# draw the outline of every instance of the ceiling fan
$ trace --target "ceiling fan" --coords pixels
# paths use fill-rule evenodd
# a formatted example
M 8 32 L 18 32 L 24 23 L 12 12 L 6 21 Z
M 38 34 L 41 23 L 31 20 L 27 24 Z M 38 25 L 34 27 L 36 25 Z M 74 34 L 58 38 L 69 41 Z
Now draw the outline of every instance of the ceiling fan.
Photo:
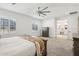
M 43 8 L 43 9 L 40 7 L 38 7 L 38 11 L 37 12 L 39 16 L 43 15 L 46 16 L 48 12 L 49 14 L 51 11 L 46 10 L 48 7 Z

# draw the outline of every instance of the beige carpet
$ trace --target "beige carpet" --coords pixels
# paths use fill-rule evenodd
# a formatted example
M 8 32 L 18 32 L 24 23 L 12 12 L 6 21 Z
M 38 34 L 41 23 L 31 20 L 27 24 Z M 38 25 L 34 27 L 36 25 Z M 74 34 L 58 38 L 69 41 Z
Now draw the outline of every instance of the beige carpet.
M 71 39 L 67 39 L 57 38 L 51 38 L 53 39 L 49 39 L 47 45 L 47 55 L 50 56 L 73 56 L 73 41 Z

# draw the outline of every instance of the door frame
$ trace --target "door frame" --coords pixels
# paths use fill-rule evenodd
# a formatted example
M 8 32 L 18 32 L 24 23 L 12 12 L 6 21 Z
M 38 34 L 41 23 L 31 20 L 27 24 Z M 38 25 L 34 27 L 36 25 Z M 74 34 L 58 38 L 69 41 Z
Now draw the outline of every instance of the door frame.
M 55 30 L 56 39 L 58 34 L 57 34 L 57 22 L 58 20 L 66 20 L 65 18 L 60 18 L 55 20 L 55 28 L 56 30 Z M 68 28 L 67 28 L 67 34 L 68 34 Z M 68 38 L 68 35 L 67 35 L 67 38 Z M 67 19 L 68 20 L 68 19 Z M 67 22 L 68 23 L 68 22 Z

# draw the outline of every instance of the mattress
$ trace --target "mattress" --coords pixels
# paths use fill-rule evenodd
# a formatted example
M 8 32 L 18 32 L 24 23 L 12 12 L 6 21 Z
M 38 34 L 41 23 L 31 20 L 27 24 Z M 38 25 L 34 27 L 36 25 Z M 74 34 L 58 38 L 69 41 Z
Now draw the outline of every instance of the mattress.
M 34 56 L 35 54 L 35 44 L 34 43 L 27 40 L 22 39 L 24 38 L 19 37 L 15 36 L 17 37 L 6 38 L 0 39 L 0 56 Z

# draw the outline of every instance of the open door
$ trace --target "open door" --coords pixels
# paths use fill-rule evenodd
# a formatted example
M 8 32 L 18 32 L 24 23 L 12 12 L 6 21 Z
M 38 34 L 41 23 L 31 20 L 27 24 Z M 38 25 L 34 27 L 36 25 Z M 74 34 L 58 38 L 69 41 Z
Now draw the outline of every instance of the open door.
M 57 38 L 62 38 L 67 39 L 68 37 L 68 20 L 66 19 L 64 20 L 57 20 L 56 23 L 57 27 L 56 25 L 56 34 Z

